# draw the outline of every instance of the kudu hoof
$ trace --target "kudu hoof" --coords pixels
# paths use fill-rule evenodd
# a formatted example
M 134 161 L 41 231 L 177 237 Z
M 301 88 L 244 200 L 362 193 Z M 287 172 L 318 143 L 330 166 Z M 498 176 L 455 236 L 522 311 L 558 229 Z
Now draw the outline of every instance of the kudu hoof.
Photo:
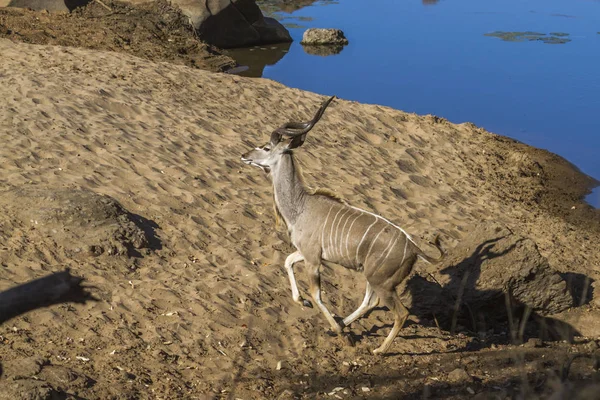
M 352 335 L 348 333 L 348 334 L 343 335 L 343 340 L 345 345 L 352 347 L 355 347 L 355 341 Z
M 371 352 L 375 355 L 384 356 L 387 352 L 388 349 L 382 349 L 381 347 L 376 349 L 375 349 Z
M 303 299 L 302 298 L 301 303 L 302 305 L 309 308 L 313 308 L 313 307 L 312 303 L 309 300 Z

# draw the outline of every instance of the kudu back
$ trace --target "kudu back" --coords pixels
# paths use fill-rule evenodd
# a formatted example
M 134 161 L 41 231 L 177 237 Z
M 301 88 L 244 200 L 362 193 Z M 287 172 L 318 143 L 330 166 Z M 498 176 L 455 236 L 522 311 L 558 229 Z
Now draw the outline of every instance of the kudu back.
M 303 145 L 308 133 L 320 119 L 327 107 L 335 97 L 334 95 L 323 103 L 312 120 L 305 122 L 289 122 L 273 131 L 268 143 L 242 155 L 242 161 L 270 173 L 273 183 L 275 207 L 287 226 L 291 240 L 297 251 L 289 255 L 285 261 L 294 300 L 308 307 L 312 304 L 300 296 L 293 270 L 295 262 L 304 261 L 309 273 L 310 296 L 329 322 L 334 332 L 339 333 L 348 325 L 382 302 L 394 315 L 395 320 L 393 328 L 380 347 L 374 350 L 375 354 L 387 352 L 408 317 L 409 313 L 396 292 L 396 288 L 410 273 L 418 257 L 430 263 L 439 262 L 445 256 L 437 237 L 434 243 L 442 255 L 437 259 L 429 257 L 421 251 L 406 232 L 385 218 L 352 206 L 322 191 L 311 191 L 306 187 L 292 150 Z M 365 296 L 361 305 L 340 324 L 322 302 L 320 283 L 320 268 L 323 262 L 335 263 L 364 273 L 367 281 Z

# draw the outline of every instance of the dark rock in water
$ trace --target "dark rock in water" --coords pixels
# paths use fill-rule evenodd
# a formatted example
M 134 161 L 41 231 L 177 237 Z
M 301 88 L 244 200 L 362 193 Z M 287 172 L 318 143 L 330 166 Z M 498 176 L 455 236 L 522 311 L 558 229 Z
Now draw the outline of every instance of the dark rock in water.
M 268 17 L 264 17 L 262 20 L 254 23 L 253 26 L 261 37 L 260 43 L 264 44 L 273 43 L 280 43 L 291 42 L 292 40 L 290 35 L 286 28 L 280 23 L 276 19 Z
M 303 37 L 301 44 L 307 46 L 317 46 L 321 45 L 340 46 L 348 45 L 348 41 L 342 31 L 338 29 L 330 29 L 314 28 L 310 28 L 304 32 Z
M 434 281 L 420 276 L 412 277 L 407 284 L 404 300 L 413 314 L 427 316 L 436 315 L 438 319 L 448 321 L 455 319 L 462 311 L 470 315 L 464 317 L 473 320 L 478 315 L 487 320 L 506 319 L 508 307 L 529 307 L 537 316 L 558 313 L 574 306 L 573 298 L 560 274 L 549 265 L 547 260 L 539 252 L 533 240 L 514 234 L 507 228 L 497 223 L 484 223 L 474 228 L 455 248 L 451 250 L 438 271 L 432 274 Z
M 192 0 L 175 0 L 174 3 L 180 6 L 183 13 L 189 16 L 192 25 L 195 29 L 200 39 L 210 44 L 223 48 L 231 48 L 249 46 L 257 44 L 262 44 L 284 42 L 291 42 L 292 38 L 286 28 L 273 18 L 264 18 L 254 0 L 210 0 L 206 1 Z

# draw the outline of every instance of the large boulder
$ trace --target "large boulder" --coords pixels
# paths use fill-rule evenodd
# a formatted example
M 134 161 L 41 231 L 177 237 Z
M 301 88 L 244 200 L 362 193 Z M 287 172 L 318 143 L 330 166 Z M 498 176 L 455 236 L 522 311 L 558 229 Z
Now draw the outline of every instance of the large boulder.
M 487 303 L 500 295 L 507 293 L 518 303 L 529 306 L 533 310 L 542 314 L 549 314 L 561 312 L 573 306 L 573 298 L 565 281 L 558 272 L 550 266 L 546 258 L 539 253 L 536 243 L 532 240 L 513 233 L 508 228 L 497 223 L 478 225 L 454 250 L 449 258 L 445 262 L 441 273 L 448 277 L 449 281 L 447 288 L 457 293 L 464 287 L 463 300 L 474 305 Z
M 173 4 L 178 5 L 184 14 L 190 18 L 190 22 L 196 31 L 199 38 L 208 43 L 223 48 L 241 47 L 259 44 L 286 42 L 291 42 L 292 38 L 286 28 L 273 18 L 265 18 L 254 0 L 209 0 L 205 1 L 193 0 L 173 0 Z
M 536 317 L 558 313 L 568 309 L 574 305 L 573 296 L 561 274 L 550 266 L 546 258 L 542 256 L 533 240 L 515 234 L 506 227 L 497 223 L 484 223 L 473 228 L 449 254 L 437 271 L 430 274 L 417 275 L 408 282 L 404 298 L 405 304 L 411 308 L 412 313 L 427 318 L 435 315 L 438 320 L 453 323 L 461 317 L 470 323 L 487 325 L 488 328 L 500 320 L 505 322 L 510 309 L 530 309 Z

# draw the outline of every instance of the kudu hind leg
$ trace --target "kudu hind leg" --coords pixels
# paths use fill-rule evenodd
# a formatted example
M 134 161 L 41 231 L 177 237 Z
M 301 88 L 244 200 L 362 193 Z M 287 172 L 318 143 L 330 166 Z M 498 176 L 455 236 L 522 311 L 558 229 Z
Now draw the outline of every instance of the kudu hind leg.
M 365 296 L 361 304 L 354 312 L 349 315 L 343 320 L 344 326 L 349 326 L 353 322 L 359 318 L 378 305 L 379 299 L 377 295 L 375 295 L 371 286 L 367 281 Z
M 333 315 L 326 307 L 323 303 L 321 297 L 320 264 L 313 265 L 306 263 L 309 271 L 309 275 L 310 293 L 315 303 L 329 322 L 333 331 L 338 334 L 342 332 L 342 326 L 338 324 Z
M 295 277 L 293 269 L 294 264 L 301 261 L 304 261 L 304 258 L 300 252 L 296 251 L 288 256 L 285 261 L 285 268 L 287 272 L 289 277 L 292 295 L 294 301 L 308 307 L 312 307 L 310 301 L 304 299 L 300 296 L 299 291 Z
M 383 303 L 391 310 L 394 315 L 395 319 L 392 329 L 380 347 L 372 351 L 375 354 L 383 354 L 387 352 L 409 316 L 409 312 L 401 302 L 399 296 L 395 290 L 396 289 L 388 290 L 379 290 L 375 289 L 375 293 L 379 296 Z

